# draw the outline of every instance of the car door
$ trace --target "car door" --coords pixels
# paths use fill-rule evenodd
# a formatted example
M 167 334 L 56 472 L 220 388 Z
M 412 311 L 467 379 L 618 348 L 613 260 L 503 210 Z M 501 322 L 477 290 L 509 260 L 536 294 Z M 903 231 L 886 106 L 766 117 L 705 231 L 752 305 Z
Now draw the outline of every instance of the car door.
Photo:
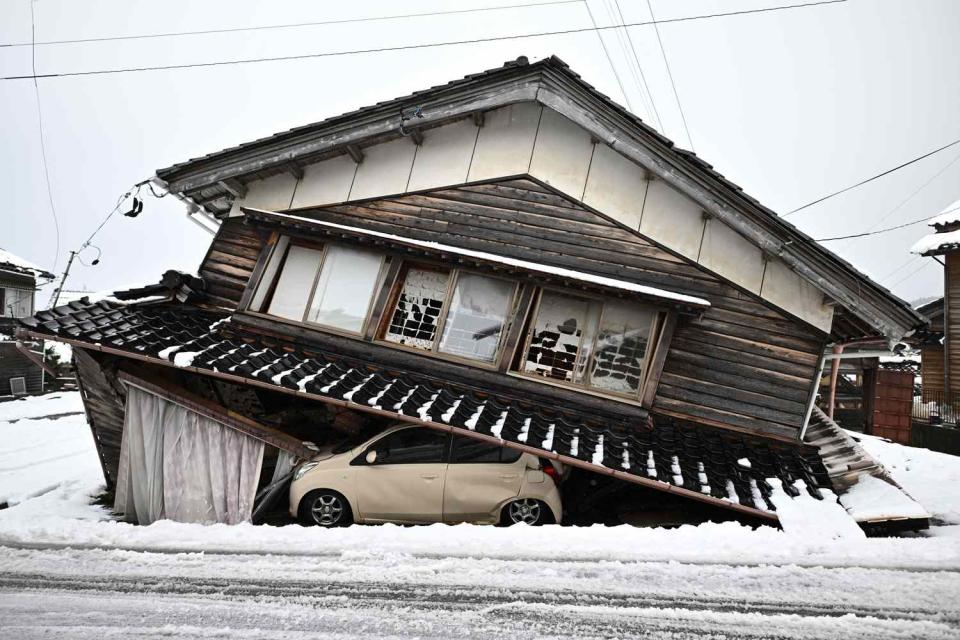
M 525 472 L 525 465 L 520 451 L 504 448 L 475 439 L 454 435 L 450 463 L 447 469 L 443 503 L 444 522 L 481 521 L 490 520 L 498 515 L 492 511 L 500 504 L 518 495 Z
M 438 522 L 442 520 L 443 494 L 450 435 L 423 427 L 410 427 L 393 432 L 372 444 L 354 461 L 357 502 L 363 520 L 392 521 L 410 523 Z M 366 462 L 366 454 L 372 450 L 378 452 L 374 463 Z

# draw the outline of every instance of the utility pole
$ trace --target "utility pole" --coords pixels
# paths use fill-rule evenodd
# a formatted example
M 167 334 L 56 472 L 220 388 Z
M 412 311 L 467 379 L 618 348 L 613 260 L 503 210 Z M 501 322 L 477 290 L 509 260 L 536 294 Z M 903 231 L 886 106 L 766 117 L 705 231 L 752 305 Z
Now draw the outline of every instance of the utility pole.
M 70 271 L 73 262 L 78 252 L 71 250 L 69 259 L 59 285 L 55 290 L 51 301 L 48 307 L 50 309 L 55 308 L 59 300 L 60 294 L 64 287 Z M 45 341 L 41 339 L 41 358 L 44 365 L 46 361 L 46 354 Z M 41 392 L 45 389 L 45 380 L 46 372 L 44 367 L 41 367 Z

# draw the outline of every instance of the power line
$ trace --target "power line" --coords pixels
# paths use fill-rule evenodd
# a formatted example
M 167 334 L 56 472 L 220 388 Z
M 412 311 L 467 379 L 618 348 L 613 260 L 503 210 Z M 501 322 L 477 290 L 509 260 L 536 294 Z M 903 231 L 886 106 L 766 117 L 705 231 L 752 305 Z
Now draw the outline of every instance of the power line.
M 935 174 L 927 180 L 886 214 L 876 221 L 872 227 L 868 228 L 866 232 L 837 237 L 817 239 L 818 242 L 848 239 L 869 236 L 910 226 L 930 220 L 930 216 L 928 216 L 909 222 L 879 230 L 875 230 L 879 224 L 901 208 L 947 170 L 960 159 L 960 153 Z M 940 213 L 947 213 L 957 209 L 952 209 Z
M 42 164 L 48 200 L 55 227 L 55 256 L 51 271 L 55 272 L 59 260 L 60 242 L 60 227 L 52 193 L 48 164 L 45 149 L 45 139 L 42 107 L 38 83 L 36 76 L 36 49 L 31 47 L 31 63 L 33 75 L 33 82 L 37 108 L 39 136 Z M 31 24 L 31 39 L 35 41 L 35 21 L 34 0 L 30 0 Z
M 934 263 L 934 261 L 925 261 L 918 268 L 912 271 L 906 275 L 902 278 L 888 286 L 891 289 L 909 278 L 914 275 L 927 266 Z
M 841 240 L 869 236 L 888 232 L 928 221 L 931 216 L 924 216 L 926 217 L 909 222 L 883 229 L 836 237 L 814 239 L 818 242 L 823 242 Z
M 623 30 L 625 33 L 635 62 L 641 78 L 643 86 L 649 98 L 653 114 L 657 122 L 658 128 L 662 131 L 663 128 L 662 121 L 656 108 L 654 98 L 650 90 L 636 51 L 636 48 L 632 40 L 629 29 L 625 25 L 625 20 L 618 0 L 614 0 L 619 17 L 620 24 L 624 25 Z
M 286 61 L 399 51 L 513 40 L 580 33 L 627 27 L 675 23 L 796 9 L 844 3 L 849 0 L 822 0 L 822 1 L 776 7 L 692 16 L 655 21 L 646 21 L 614 26 L 576 28 L 561 30 L 430 43 L 327 52 L 282 56 L 220 61 L 108 69 L 12 76 L 0 77 L 2 81 L 42 78 L 71 77 L 194 68 Z
M 629 97 L 627 93 L 601 34 L 589 5 L 588 0 L 584 0 L 583 3 L 587 10 L 591 23 L 599 41 L 604 54 L 614 75 L 621 92 L 627 104 L 628 109 L 632 112 L 633 108 Z
M 786 217 L 819 203 L 851 190 L 892 173 L 933 155 L 937 153 L 960 143 L 960 139 L 952 142 L 885 171 L 857 183 L 834 192 L 819 198 L 782 215 L 781 217 Z
M 656 36 L 675 98 L 681 118 L 682 123 L 687 137 L 690 149 L 694 151 L 694 147 L 680 99 L 660 34 L 657 22 L 652 8 L 651 1 L 647 0 L 648 9 L 650 13 Z
M 944 173 L 960 159 L 960 153 L 949 162 L 935 174 L 927 180 L 888 212 L 875 222 L 873 226 L 869 227 L 866 231 L 873 231 L 882 222 L 899 210 L 923 190 Z
M 191 36 L 270 30 L 291 29 L 345 24 L 408 19 L 426 17 L 485 12 L 521 8 L 549 6 L 578 3 L 584 0 L 550 0 L 550 1 L 525 4 L 518 4 L 476 8 L 382 16 L 281 24 L 174 32 L 120 36 L 113 36 L 45 41 L 35 42 L 37 46 L 86 43 Z M 32 43 L 0 43 L 0 47 L 15 47 L 30 46 Z
M 905 267 L 919 259 L 922 257 L 918 255 L 911 255 L 906 261 L 902 263 L 895 269 L 889 272 L 878 280 L 880 283 L 885 281 Z

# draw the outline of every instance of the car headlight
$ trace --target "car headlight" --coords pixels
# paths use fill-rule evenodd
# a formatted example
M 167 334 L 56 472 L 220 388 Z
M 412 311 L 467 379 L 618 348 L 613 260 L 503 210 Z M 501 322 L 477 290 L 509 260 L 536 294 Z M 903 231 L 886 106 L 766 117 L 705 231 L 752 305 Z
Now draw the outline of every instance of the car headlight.
M 294 473 L 293 478 L 294 481 L 299 480 L 301 477 L 314 468 L 320 463 L 316 462 L 308 462 L 299 466 Z

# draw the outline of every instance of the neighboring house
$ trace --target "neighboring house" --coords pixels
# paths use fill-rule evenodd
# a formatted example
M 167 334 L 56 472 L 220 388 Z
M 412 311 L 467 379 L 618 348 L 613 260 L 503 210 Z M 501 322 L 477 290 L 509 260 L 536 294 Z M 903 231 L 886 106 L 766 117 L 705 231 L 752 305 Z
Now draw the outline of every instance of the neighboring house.
M 822 497 L 823 489 L 834 489 L 855 519 L 923 523 L 926 514 L 889 481 L 866 490 L 865 475 L 883 476 L 876 463 L 813 404 L 825 357 L 834 344 L 869 343 L 884 349 L 926 324 L 912 308 L 753 199 L 691 152 L 684 151 L 598 92 L 555 57 L 531 64 L 523 58 L 492 70 L 160 170 L 156 175 L 166 188 L 222 222 L 196 277 L 169 271 L 160 284 L 114 294 L 128 303 L 77 301 L 24 321 L 27 334 L 71 343 L 107 482 L 117 487 L 117 507 L 146 521 L 162 516 L 200 520 L 182 505 L 184 483 L 241 496 L 241 509 L 207 518 L 226 522 L 250 516 L 256 490 L 276 478 L 288 459 L 311 456 L 303 441 L 320 444 L 403 421 L 552 457 L 595 479 L 584 492 L 613 480 L 756 521 L 777 522 L 776 499 Z M 147 463 L 165 434 L 187 434 L 186 422 L 157 419 L 172 405 L 187 409 L 211 434 L 208 443 L 165 453 L 169 487 Z M 889 497 L 882 514 L 861 512 L 860 497 Z M 211 451 L 219 447 L 233 457 L 226 470 Z M 202 485 L 214 466 L 223 488 Z
M 943 264 L 944 280 L 944 297 L 922 306 L 919 310 L 932 321 L 931 330 L 935 338 L 942 336 L 942 340 L 930 340 L 922 349 L 924 397 L 933 401 L 932 394 L 941 394 L 937 400 L 953 403 L 960 393 L 960 200 L 957 200 L 927 222 L 935 230 L 912 245 L 911 253 L 932 258 Z
M 31 317 L 35 312 L 35 296 L 39 279 L 49 281 L 55 278 L 52 274 L 0 248 L 0 399 L 41 391 L 43 378 L 39 352 L 35 350 L 35 345 L 19 344 L 13 337 L 17 319 Z

